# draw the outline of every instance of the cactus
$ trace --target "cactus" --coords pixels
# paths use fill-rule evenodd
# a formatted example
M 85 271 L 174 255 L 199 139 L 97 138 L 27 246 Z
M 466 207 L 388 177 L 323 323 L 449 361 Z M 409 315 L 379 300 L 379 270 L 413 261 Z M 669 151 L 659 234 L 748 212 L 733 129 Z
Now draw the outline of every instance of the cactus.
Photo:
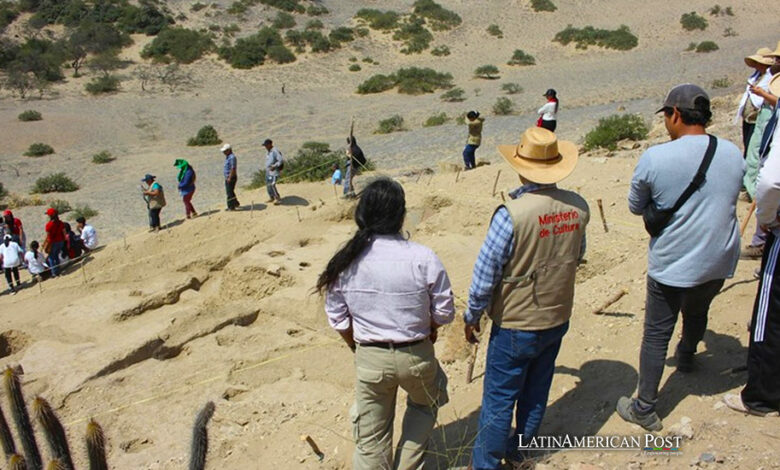
M 37 444 L 27 408 L 25 403 L 19 378 L 15 371 L 11 368 L 7 368 L 4 373 L 4 379 L 6 392 L 10 400 L 12 413 L 22 445 L 24 451 L 26 463 L 30 470 L 42 470 L 42 459 Z
M 72 460 L 66 434 L 64 428 L 48 402 L 41 397 L 36 397 L 33 403 L 33 413 L 37 422 L 43 429 L 52 455 L 64 470 L 74 470 L 74 466 Z M 51 462 L 47 468 L 51 468 Z
M 189 470 L 204 470 L 205 468 L 208 446 L 208 438 L 207 425 L 215 410 L 215 405 L 210 400 L 198 414 L 194 425 L 190 461 Z
M 51 460 L 48 464 L 46 468 L 46 470 L 68 470 L 68 466 L 67 468 L 60 460 L 56 459 L 55 460 Z
M 105 439 L 101 426 L 92 418 L 87 425 L 86 438 L 86 444 L 90 466 L 90 470 L 108 470 L 105 449 Z
M 21 455 L 15 454 L 10 457 L 9 462 L 9 466 L 10 470 L 28 470 L 28 468 L 25 459 Z
M 10 459 L 11 456 L 16 453 L 16 449 L 12 434 L 9 427 L 4 414 L 1 407 L 0 410 L 0 441 L 7 459 Z

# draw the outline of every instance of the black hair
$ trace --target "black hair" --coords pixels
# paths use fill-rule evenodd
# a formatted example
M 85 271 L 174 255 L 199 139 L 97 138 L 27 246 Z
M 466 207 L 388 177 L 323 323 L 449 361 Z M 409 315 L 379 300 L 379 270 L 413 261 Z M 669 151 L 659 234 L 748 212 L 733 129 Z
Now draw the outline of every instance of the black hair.
M 76 221 L 77 223 L 86 224 L 86 219 L 82 216 L 81 216 L 76 219 Z
M 64 226 L 66 233 L 68 233 L 72 232 L 72 230 L 70 224 L 66 222 L 65 224 L 64 222 Z
M 710 108 L 710 102 L 705 97 L 700 96 L 695 99 L 693 109 L 687 108 L 677 108 L 680 114 L 681 119 L 684 124 L 689 126 L 698 125 L 706 127 L 710 122 L 712 115 Z M 671 116 L 675 109 L 671 107 L 664 107 L 664 112 L 667 116 Z
M 469 120 L 473 120 L 476 119 L 479 115 L 479 113 L 475 111 L 470 111 L 467 113 L 467 117 Z
M 37 251 L 39 247 L 39 245 L 38 241 L 34 240 L 33 240 L 30 245 L 30 247 L 33 251 Z
M 10 215 L 3 215 L 3 222 L 8 225 L 12 227 L 14 226 L 14 218 L 13 216 L 9 214 Z
M 330 288 L 337 279 L 368 246 L 374 235 L 387 235 L 400 234 L 403 224 L 406 210 L 404 190 L 400 184 L 392 179 L 382 177 L 369 184 L 363 191 L 355 212 L 355 221 L 359 229 L 350 240 L 342 247 L 336 253 L 329 261 L 326 268 L 319 276 L 315 289 L 321 293 Z

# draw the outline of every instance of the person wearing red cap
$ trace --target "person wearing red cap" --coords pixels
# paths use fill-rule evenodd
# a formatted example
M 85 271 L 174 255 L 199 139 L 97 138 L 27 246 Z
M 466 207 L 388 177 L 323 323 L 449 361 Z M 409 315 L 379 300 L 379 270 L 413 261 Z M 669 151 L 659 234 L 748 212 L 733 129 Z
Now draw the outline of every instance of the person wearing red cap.
M 43 251 L 48 252 L 47 262 L 51 269 L 52 277 L 57 277 L 59 273 L 60 255 L 64 252 L 66 237 L 64 223 L 59 219 L 57 210 L 53 208 L 48 208 L 46 214 L 50 219 L 45 226 L 46 238 Z
M 26 239 L 21 220 L 17 218 L 15 218 L 11 210 L 4 210 L 2 222 L 6 227 L 6 233 L 9 233 L 12 237 L 12 239 L 24 249 L 26 244 Z

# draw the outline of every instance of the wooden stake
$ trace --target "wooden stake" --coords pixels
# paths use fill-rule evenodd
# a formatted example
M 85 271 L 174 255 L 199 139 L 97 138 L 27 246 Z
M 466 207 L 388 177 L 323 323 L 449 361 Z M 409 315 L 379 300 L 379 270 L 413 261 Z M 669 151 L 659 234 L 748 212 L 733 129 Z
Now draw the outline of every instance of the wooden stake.
M 501 172 L 501 170 L 499 169 L 495 178 L 493 187 L 492 192 L 492 197 L 494 197 L 496 193 L 496 189 Z
M 126 235 L 123 235 L 123 245 L 125 250 L 127 250 L 127 246 Z
M 299 207 L 296 207 L 297 216 L 298 220 L 298 222 L 300 222 L 302 221 L 300 213 Z
M 746 230 L 748 224 L 755 210 L 756 206 L 756 201 L 754 200 L 751 204 L 747 215 L 743 221 L 741 225 L 740 235 L 743 237 Z
M 472 353 L 467 366 L 466 379 L 466 383 L 469 384 L 472 382 L 473 376 L 473 372 L 477 355 L 479 342 L 472 347 Z
M 616 293 L 600 307 L 593 310 L 592 314 L 601 314 L 605 312 L 602 312 L 615 303 L 619 301 L 622 297 L 628 293 L 628 290 L 622 289 Z
M 84 284 L 88 284 L 88 281 L 85 269 L 85 265 L 86 259 L 83 259 L 81 265 L 81 272 L 82 270 Z
M 459 168 L 456 174 L 455 183 L 457 183 L 459 179 L 459 174 L 460 176 L 461 171 Z
M 253 218 L 254 205 L 254 201 L 252 199 L 250 207 L 250 218 Z
M 421 177 L 422 177 L 423 171 L 420 171 L 418 174 L 418 176 L 415 182 L 416 183 L 418 183 Z
M 504 197 L 504 193 L 502 190 L 500 193 L 502 201 L 505 202 L 506 202 L 505 195 Z
M 602 201 L 601 199 L 597 199 L 597 202 L 601 219 L 603 224 L 603 226 L 605 233 L 609 232 L 609 230 L 605 218 Z
M 43 293 L 42 284 L 42 278 L 39 278 L 37 282 L 37 283 L 39 287 L 39 293 Z
M 301 441 L 305 441 L 310 447 L 318 458 L 320 462 L 324 460 L 324 454 L 319 448 L 313 439 L 308 435 L 301 435 L 300 437 Z

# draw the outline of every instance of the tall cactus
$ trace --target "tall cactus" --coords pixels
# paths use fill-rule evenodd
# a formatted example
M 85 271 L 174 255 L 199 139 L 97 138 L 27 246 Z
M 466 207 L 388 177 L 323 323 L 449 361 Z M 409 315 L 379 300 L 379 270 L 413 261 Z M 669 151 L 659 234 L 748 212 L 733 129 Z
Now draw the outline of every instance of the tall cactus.
M 0 439 L 6 459 L 10 459 L 12 455 L 16 454 L 16 447 L 9 427 L 4 414 L 1 407 L 0 409 Z
M 74 470 L 74 466 L 72 460 L 66 433 L 60 421 L 47 401 L 39 396 L 33 402 L 33 414 L 37 422 L 43 429 L 52 455 L 59 463 L 64 470 Z M 52 467 L 50 462 L 49 467 Z
M 208 449 L 208 437 L 207 426 L 215 410 L 215 406 L 213 402 L 209 401 L 197 415 L 193 430 L 193 435 L 191 447 L 191 452 L 189 470 L 204 470 L 205 466 Z
M 86 444 L 90 466 L 90 470 L 108 470 L 108 466 L 106 458 L 105 447 L 105 439 L 101 426 L 92 418 L 87 425 L 86 438 Z
M 11 410 L 22 444 L 24 451 L 27 467 L 31 470 L 42 470 L 43 465 L 40 453 L 37 444 L 27 408 L 25 403 L 19 378 L 15 371 L 9 367 L 5 370 L 4 375 L 5 388 L 11 404 Z
M 17 454 L 13 454 L 9 460 L 9 464 L 10 470 L 29 470 L 25 460 L 23 456 Z

